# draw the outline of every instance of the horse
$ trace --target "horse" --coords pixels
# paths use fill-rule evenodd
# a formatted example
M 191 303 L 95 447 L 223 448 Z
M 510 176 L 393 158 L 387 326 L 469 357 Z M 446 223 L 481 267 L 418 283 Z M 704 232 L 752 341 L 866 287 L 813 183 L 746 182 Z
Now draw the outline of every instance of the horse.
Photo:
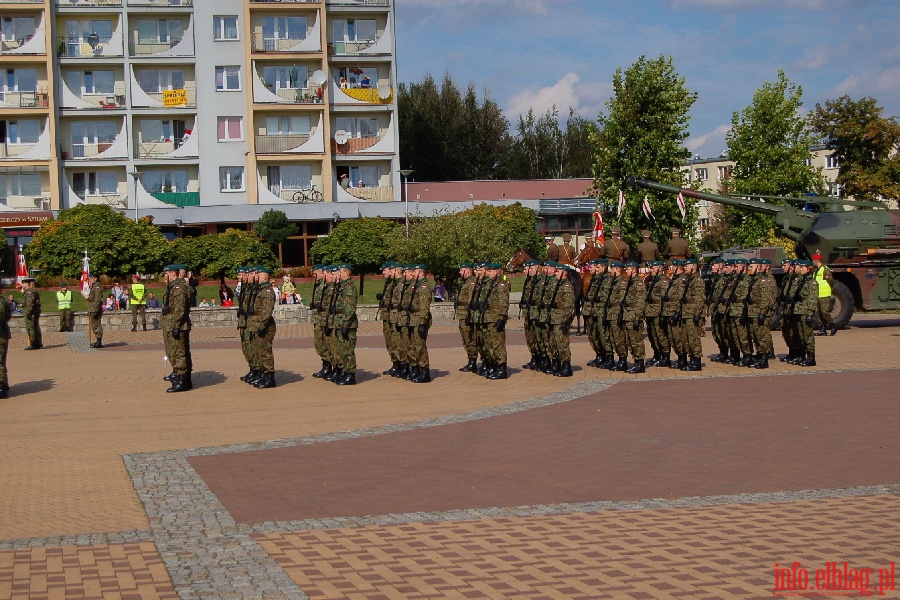
M 508 272 L 513 273 L 521 271 L 525 262 L 529 260 L 541 260 L 526 248 L 518 248 L 506 264 L 505 269 Z

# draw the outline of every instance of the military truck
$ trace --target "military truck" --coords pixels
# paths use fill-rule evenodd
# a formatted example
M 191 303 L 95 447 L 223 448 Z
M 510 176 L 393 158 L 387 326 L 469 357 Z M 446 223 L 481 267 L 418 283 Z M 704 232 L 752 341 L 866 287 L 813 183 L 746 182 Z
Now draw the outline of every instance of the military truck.
M 629 185 L 717 203 L 748 211 L 772 215 L 779 232 L 795 242 L 795 250 L 798 257 L 810 259 L 817 251 L 822 255 L 824 264 L 831 268 L 835 280 L 832 289 L 834 304 L 832 312 L 836 327 L 842 327 L 849 322 L 855 310 L 867 311 L 900 309 L 900 210 L 890 210 L 882 203 L 819 197 L 789 198 L 765 196 L 726 196 L 668 185 L 644 179 L 628 177 Z M 766 201 L 775 199 L 786 203 L 778 204 Z M 775 269 L 776 279 L 780 279 L 780 270 Z M 803 204 L 804 208 L 796 208 L 790 204 Z

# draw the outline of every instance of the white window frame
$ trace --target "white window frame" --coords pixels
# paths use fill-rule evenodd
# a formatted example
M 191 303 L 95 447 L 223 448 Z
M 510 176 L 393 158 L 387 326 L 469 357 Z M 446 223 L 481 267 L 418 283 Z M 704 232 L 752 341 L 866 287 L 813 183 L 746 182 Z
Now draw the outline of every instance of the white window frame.
M 158 93 L 175 89 L 186 89 L 187 83 L 184 71 L 179 69 L 142 69 L 137 74 L 138 83 L 140 88 L 147 93 Z M 152 72 L 157 73 L 156 82 L 157 84 L 156 89 L 146 89 L 141 86 L 143 79 L 142 74 Z M 173 80 L 175 74 L 179 74 L 183 85 L 180 87 L 174 87 Z
M 242 166 L 224 166 L 219 168 L 219 174 L 220 192 L 225 193 L 241 192 L 245 191 L 246 185 L 245 168 Z M 240 187 L 232 187 L 235 182 L 236 176 L 240 178 Z
M 243 141 L 244 139 L 243 118 L 240 116 L 221 116 L 217 118 L 217 141 L 225 143 L 230 142 Z M 237 122 L 239 131 L 239 137 L 230 137 L 230 127 L 235 121 Z M 221 125 L 224 125 L 224 137 L 222 137 L 221 130 L 222 130 Z
M 263 41 L 288 40 L 295 40 L 298 42 L 305 40 L 308 34 L 309 28 L 307 17 L 302 15 L 267 15 L 263 17 L 262 31 Z M 303 27 L 301 32 L 292 32 L 288 24 L 288 19 L 303 19 Z M 267 23 L 266 19 L 272 19 L 271 31 L 268 31 Z M 296 33 L 300 33 L 300 37 L 289 37 L 292 35 L 296 35 Z
M 39 119 L 15 119 L 6 122 L 6 143 L 10 145 L 25 145 L 32 146 L 38 142 L 42 133 L 41 122 Z M 22 130 L 21 123 L 38 123 L 37 135 L 33 141 L 29 139 L 22 141 Z M 14 127 L 16 131 L 16 136 L 14 140 L 12 135 Z
M 215 72 L 216 84 L 216 92 L 226 92 L 241 91 L 242 87 L 240 65 L 227 65 L 217 67 Z M 237 76 L 237 87 L 233 88 L 229 87 L 229 78 L 234 76 Z M 221 77 L 222 86 L 220 89 L 219 85 L 220 75 Z
M 136 27 L 137 29 L 137 42 L 139 45 L 156 44 L 173 44 L 173 39 L 177 39 L 179 43 L 183 38 L 185 27 L 184 19 L 174 18 L 172 19 L 137 19 Z M 141 30 L 139 25 L 144 22 L 154 22 L 156 32 L 155 39 L 148 39 L 140 37 Z M 170 23 L 177 23 L 181 30 L 180 38 L 173 38 Z M 164 37 L 161 32 L 161 24 L 166 23 L 166 29 Z
M 839 162 L 837 156 L 832 154 L 826 156 L 826 169 L 835 169 L 839 168 Z
M 11 93 L 22 92 L 37 92 L 39 85 L 39 76 L 36 68 L 6 68 L 3 84 L 3 91 Z M 20 86 L 21 76 L 25 71 L 34 72 L 34 89 L 25 89 Z
M 266 117 L 266 135 L 311 135 L 311 121 L 308 115 L 270 115 Z M 277 120 L 277 127 L 271 127 L 273 120 Z M 294 125 L 299 125 L 298 130 L 294 130 Z M 306 130 L 301 129 L 305 121 Z
M 709 177 L 708 172 L 708 168 L 704 167 L 699 167 L 695 169 L 695 173 L 697 180 L 702 181 L 707 181 Z
M 364 138 L 372 139 L 378 138 L 381 132 L 380 126 L 377 118 L 365 117 L 337 117 L 336 120 L 335 130 L 345 130 L 350 137 L 359 139 Z M 362 123 L 366 123 L 366 127 L 369 131 L 369 135 L 362 135 Z
M 104 196 L 118 194 L 119 192 L 118 186 L 119 184 L 118 178 L 114 171 L 98 171 L 80 172 L 72 173 L 72 181 L 77 173 L 81 173 L 85 178 L 85 188 L 84 192 L 85 196 Z M 110 182 L 114 183 L 113 187 L 105 187 L 101 186 L 101 182 L 109 186 Z
M 214 41 L 237 41 L 240 39 L 239 18 L 237 15 L 214 15 Z M 234 22 L 234 37 L 229 37 L 228 34 L 227 20 L 233 20 Z

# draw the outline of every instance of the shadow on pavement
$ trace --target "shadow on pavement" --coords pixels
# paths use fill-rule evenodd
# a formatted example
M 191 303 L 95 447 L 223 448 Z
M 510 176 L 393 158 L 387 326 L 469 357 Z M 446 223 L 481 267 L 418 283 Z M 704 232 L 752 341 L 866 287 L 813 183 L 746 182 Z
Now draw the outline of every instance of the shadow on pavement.
M 51 379 L 40 379 L 42 380 L 29 381 L 16 384 L 10 387 L 10 396 L 20 396 L 42 392 L 50 390 L 55 386 L 55 380 Z
M 215 371 L 199 371 L 192 374 L 192 380 L 195 388 L 210 386 L 220 384 L 226 382 L 226 376 L 222 373 Z

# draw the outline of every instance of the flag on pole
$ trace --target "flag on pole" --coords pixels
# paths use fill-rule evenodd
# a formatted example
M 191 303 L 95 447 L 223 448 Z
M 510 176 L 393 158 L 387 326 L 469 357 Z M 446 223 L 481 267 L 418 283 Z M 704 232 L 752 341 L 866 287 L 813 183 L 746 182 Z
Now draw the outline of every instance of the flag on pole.
M 605 235 L 603 222 L 602 215 L 599 211 L 592 213 L 595 220 L 593 236 L 596 244 L 600 245 L 605 244 Z
M 618 201 L 618 209 L 617 216 L 621 216 L 624 209 L 626 200 L 625 201 L 625 196 L 621 188 L 618 192 L 619 196 Z
M 648 195 L 645 194 L 642 204 L 642 208 L 645 215 L 648 219 L 653 219 L 651 208 Z
M 81 276 L 81 293 L 86 299 L 90 294 L 90 285 L 88 280 L 90 275 L 90 271 L 89 266 L 90 259 L 88 257 L 87 250 L 85 250 L 83 260 L 83 270 Z
M 686 217 L 686 206 L 683 194 L 679 191 L 676 201 L 681 214 L 683 221 Z
M 28 277 L 28 273 L 25 256 L 20 246 L 17 245 L 16 248 L 17 257 L 16 272 L 16 283 L 21 284 L 23 279 Z

